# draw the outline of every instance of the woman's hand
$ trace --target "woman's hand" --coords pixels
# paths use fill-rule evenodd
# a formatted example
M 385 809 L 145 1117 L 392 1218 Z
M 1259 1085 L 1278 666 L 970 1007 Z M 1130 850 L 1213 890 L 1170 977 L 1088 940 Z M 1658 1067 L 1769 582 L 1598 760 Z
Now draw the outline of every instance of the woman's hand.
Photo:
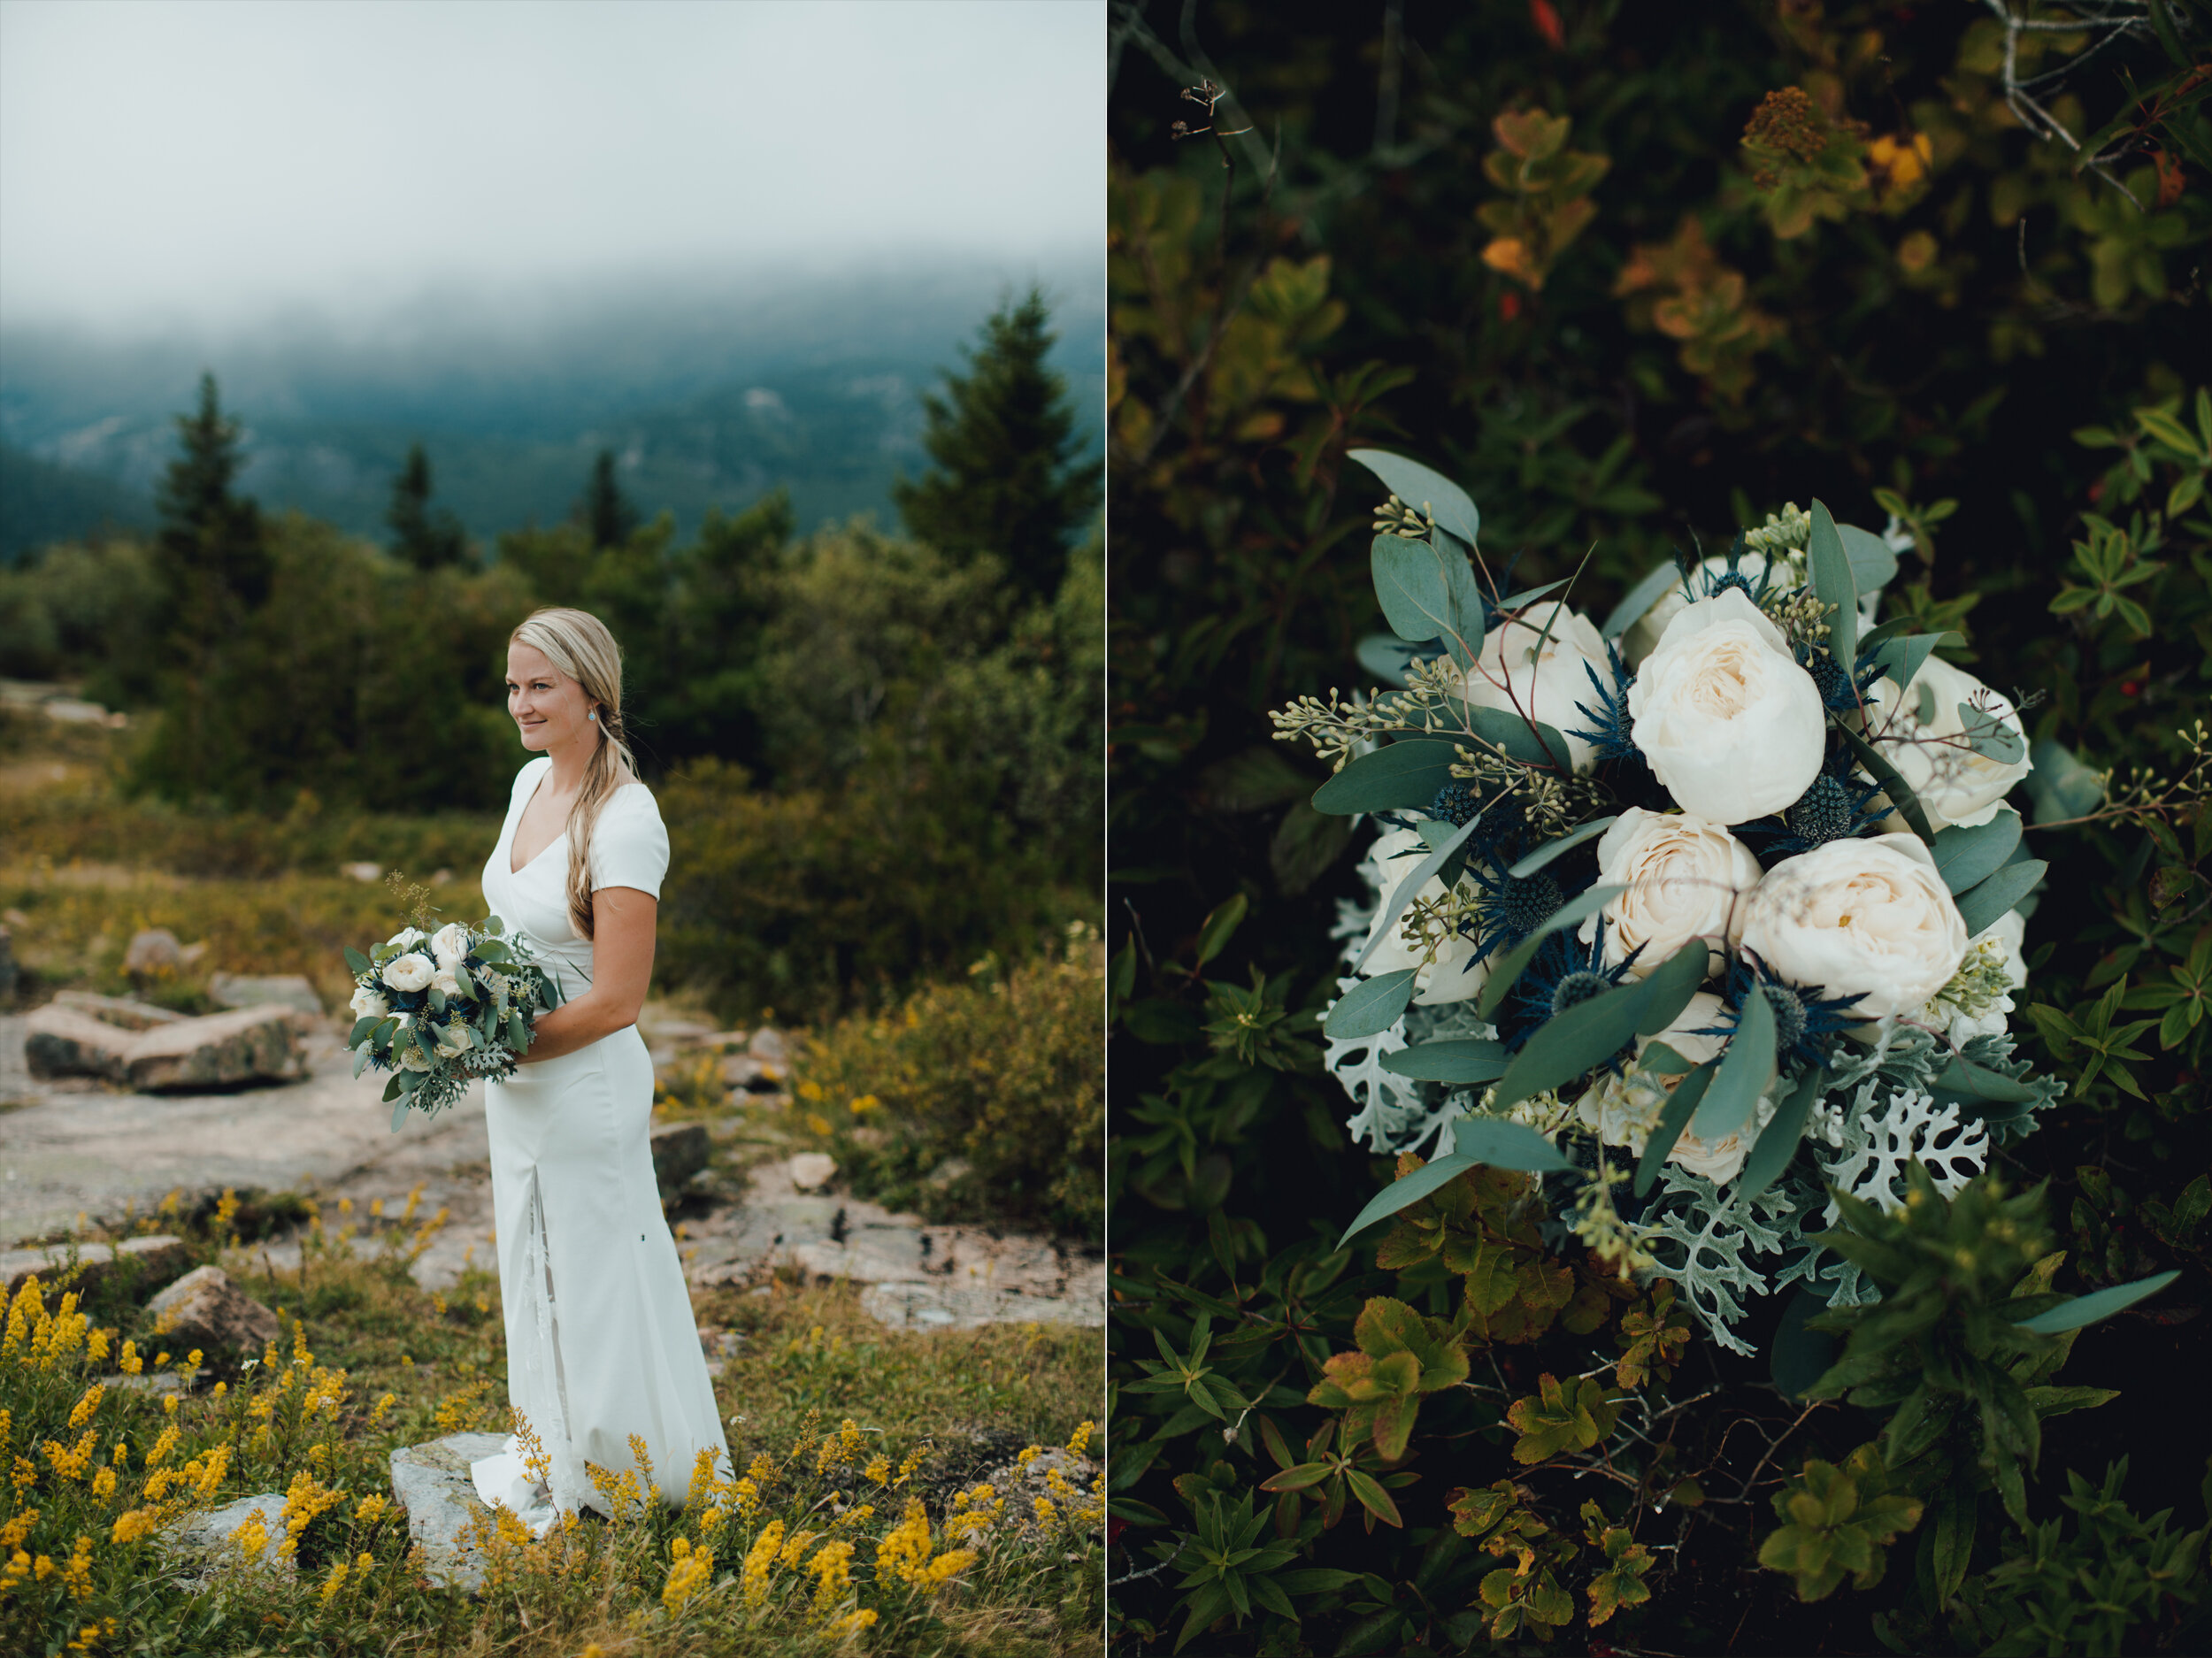
M 584 994 L 540 1016 L 532 1028 L 532 1040 L 521 1063 L 560 1057 L 635 1024 L 649 989 L 656 940 L 657 900 L 635 887 L 607 887 L 593 893 L 594 927 L 592 986 Z

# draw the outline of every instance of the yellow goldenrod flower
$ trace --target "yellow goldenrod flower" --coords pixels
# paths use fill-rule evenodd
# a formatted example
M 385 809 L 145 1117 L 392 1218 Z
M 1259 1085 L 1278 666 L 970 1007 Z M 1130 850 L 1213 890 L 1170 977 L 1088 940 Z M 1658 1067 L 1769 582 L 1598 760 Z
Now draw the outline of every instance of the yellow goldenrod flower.
M 357 1524 L 373 1524 L 384 1517 L 390 1507 L 388 1501 L 380 1493 L 372 1493 L 362 1497 L 357 1504 L 354 1516 Z
M 380 1397 L 372 1410 L 369 1419 L 372 1424 L 380 1424 L 386 1414 L 396 1401 L 396 1394 L 388 1392 Z
M 747 1554 L 741 1575 L 741 1597 L 747 1610 L 757 1610 L 765 1605 L 784 1532 L 783 1524 L 780 1519 L 771 1521 L 756 1539 Z
M 694 1548 L 687 1539 L 679 1537 L 670 1545 L 673 1563 L 663 1591 L 663 1605 L 672 1617 L 680 1616 L 687 1602 L 711 1582 L 714 1557 L 711 1548 Z
M 248 1560 L 257 1560 L 270 1539 L 260 1512 L 257 1508 L 232 1532 L 231 1540 L 235 1543 Z
M 1096 1425 L 1093 1421 L 1087 1419 L 1079 1424 L 1065 1447 L 1071 1455 L 1080 1456 L 1084 1455 Z
M 811 1530 L 802 1529 L 790 1533 L 787 1541 L 778 1554 L 778 1563 L 787 1568 L 795 1567 L 818 1534 Z
M 350 1563 L 342 1558 L 334 1562 L 318 1593 L 321 1603 L 326 1606 L 342 1589 L 349 1574 Z

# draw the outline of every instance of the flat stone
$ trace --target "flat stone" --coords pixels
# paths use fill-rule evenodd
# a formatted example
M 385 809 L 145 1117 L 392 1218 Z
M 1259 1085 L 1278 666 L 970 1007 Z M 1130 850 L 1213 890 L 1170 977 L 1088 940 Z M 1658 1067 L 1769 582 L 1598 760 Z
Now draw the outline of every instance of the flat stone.
M 655 1128 L 650 1132 L 650 1148 L 659 1193 L 664 1204 L 680 1196 L 690 1178 L 706 1167 L 711 1144 L 703 1124 L 685 1122 Z
M 748 1052 L 757 1060 L 780 1071 L 787 1070 L 790 1057 L 787 1040 L 781 1032 L 771 1027 L 764 1026 L 752 1033 L 748 1043 Z
M 395 1448 L 390 1456 L 393 1500 L 407 1512 L 411 1540 L 422 1549 L 430 1577 L 444 1585 L 472 1593 L 480 1590 L 485 1574 L 480 1554 L 469 1534 L 473 1516 L 488 1512 L 475 1491 L 470 1471 L 472 1462 L 498 1454 L 505 1446 L 505 1436 L 494 1433 L 462 1433 L 421 1445 Z
M 249 1298 L 220 1268 L 210 1265 L 195 1269 L 165 1289 L 149 1303 L 160 1342 L 174 1354 L 183 1355 L 197 1347 L 207 1359 L 256 1353 L 281 1334 L 279 1321 L 271 1310 Z
M 186 960 L 176 934 L 165 928 L 142 929 L 134 935 L 127 948 L 124 963 L 125 971 L 134 975 L 151 975 L 175 972 Z
M 1105 1321 L 1102 1300 L 1094 1303 L 1074 1298 L 1063 1300 L 1024 1294 L 972 1281 L 966 1282 L 882 1283 L 871 1286 L 860 1294 L 861 1309 L 879 1323 L 894 1329 L 972 1328 L 991 1324 L 1032 1322 L 1099 1326 Z
M 26 1063 L 33 1078 L 48 1078 L 68 1076 L 89 1076 L 119 1081 L 125 1077 L 130 1051 L 138 1039 L 137 1034 L 71 1007 L 52 1002 L 33 1012 L 27 1022 L 24 1048 Z
M 219 1004 L 232 1009 L 274 1005 L 288 1008 L 314 1018 L 321 1018 L 325 1011 L 321 1000 L 310 981 L 303 975 L 237 975 L 218 972 L 210 977 L 209 994 Z
M 65 990 L 57 994 L 51 1005 L 66 1007 L 128 1032 L 140 1032 L 160 1025 L 181 1022 L 187 1016 L 140 1001 L 106 996 L 79 990 Z
M 833 1158 L 824 1153 L 803 1153 L 790 1157 L 787 1165 L 793 1187 L 803 1192 L 818 1189 L 826 1186 L 835 1177 L 838 1165 Z
M 95 1242 L 76 1245 L 78 1273 L 63 1288 L 82 1293 L 113 1272 L 119 1261 L 137 1273 L 137 1287 L 142 1291 L 164 1287 L 182 1274 L 189 1264 L 188 1248 L 181 1238 L 165 1233 L 127 1239 L 119 1245 Z M 0 1276 L 4 1276 L 7 1295 L 12 1298 L 33 1275 L 41 1278 L 42 1291 L 55 1286 L 58 1275 L 67 1269 L 70 1245 L 61 1244 L 0 1253 Z
M 260 1080 L 289 1080 L 305 1077 L 309 1068 L 289 1008 L 271 1005 L 246 1008 L 159 1027 L 135 1037 L 125 1061 L 124 1079 L 139 1091 L 191 1090 Z
M 195 1590 L 204 1587 L 215 1570 L 238 1552 L 231 1536 L 248 1520 L 258 1513 L 268 1539 L 257 1562 L 260 1568 L 292 1574 L 296 1569 L 294 1561 L 279 1551 L 287 1533 L 283 1517 L 287 1499 L 283 1493 L 265 1493 L 236 1500 L 223 1508 L 190 1516 L 161 1535 L 164 1547 L 194 1569 L 183 1580 Z

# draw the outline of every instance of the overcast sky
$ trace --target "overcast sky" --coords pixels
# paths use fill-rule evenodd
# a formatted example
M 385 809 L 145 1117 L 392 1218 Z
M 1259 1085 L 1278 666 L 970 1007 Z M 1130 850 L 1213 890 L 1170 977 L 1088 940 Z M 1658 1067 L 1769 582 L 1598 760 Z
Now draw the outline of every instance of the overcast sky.
M 223 326 L 300 306 L 351 320 L 435 288 L 498 297 L 638 272 L 826 270 L 886 257 L 986 257 L 1018 268 L 1103 246 L 1103 0 L 0 0 L 0 326 L 62 321 L 132 330 L 180 321 Z

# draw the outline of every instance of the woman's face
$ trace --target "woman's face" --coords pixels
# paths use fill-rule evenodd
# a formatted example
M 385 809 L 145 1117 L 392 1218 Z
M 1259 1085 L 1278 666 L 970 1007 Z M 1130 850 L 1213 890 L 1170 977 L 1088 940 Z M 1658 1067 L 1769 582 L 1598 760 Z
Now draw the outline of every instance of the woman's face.
M 589 741 L 595 734 L 595 727 L 588 718 L 591 706 L 579 682 L 562 674 L 541 650 L 519 641 L 513 641 L 508 649 L 506 679 L 508 710 L 516 722 L 523 746 L 534 751 L 549 752 L 580 740 Z

